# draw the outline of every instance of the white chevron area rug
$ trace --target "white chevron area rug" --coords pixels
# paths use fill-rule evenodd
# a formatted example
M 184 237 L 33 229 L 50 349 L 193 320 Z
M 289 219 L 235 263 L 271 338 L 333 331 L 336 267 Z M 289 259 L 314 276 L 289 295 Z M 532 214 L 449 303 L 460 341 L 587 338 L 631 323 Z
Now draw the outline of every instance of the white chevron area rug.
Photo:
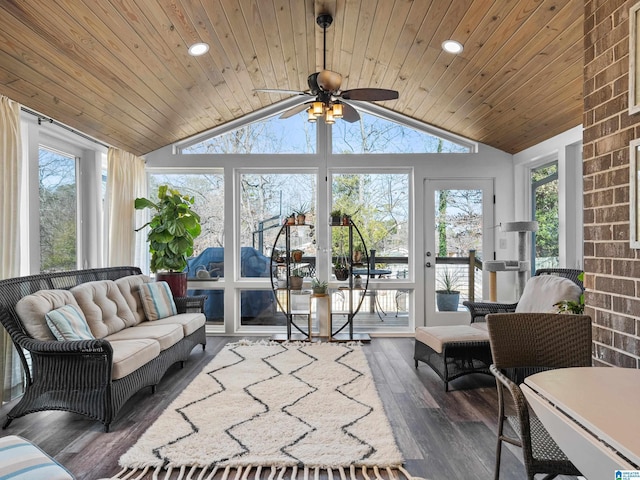
M 311 478 L 414 479 L 402 466 L 403 458 L 397 446 L 361 346 L 325 343 L 301 344 L 251 343 L 245 341 L 227 345 L 163 413 L 119 461 L 122 471 L 114 478 L 215 479 L 303 479 Z

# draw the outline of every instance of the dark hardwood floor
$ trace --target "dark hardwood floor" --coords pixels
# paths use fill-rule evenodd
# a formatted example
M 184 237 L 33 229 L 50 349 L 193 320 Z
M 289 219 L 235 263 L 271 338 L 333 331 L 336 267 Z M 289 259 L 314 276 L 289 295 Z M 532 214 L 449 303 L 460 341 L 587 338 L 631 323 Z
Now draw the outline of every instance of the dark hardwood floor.
M 493 378 L 485 375 L 466 376 L 451 383 L 451 391 L 445 394 L 442 382 L 428 366 L 421 363 L 418 369 L 413 368 L 413 338 L 374 338 L 365 348 L 376 383 L 399 446 L 406 460 L 405 468 L 415 476 L 432 480 L 493 479 L 495 443 L 496 393 Z M 44 412 L 31 414 L 17 419 L 5 430 L 0 430 L 0 436 L 16 434 L 31 440 L 65 466 L 80 480 L 95 480 L 119 473 L 118 459 L 154 421 L 162 411 L 227 342 L 238 340 L 238 337 L 209 337 L 206 350 L 195 348 L 184 368 L 174 365 L 159 384 L 153 396 L 148 388 L 135 395 L 124 407 L 109 433 L 104 433 L 100 424 L 78 415 L 62 412 Z M 526 477 L 518 448 L 504 448 L 500 480 L 515 480 Z M 11 404 L 0 407 L 2 421 Z M 566 480 L 575 477 L 558 477 Z

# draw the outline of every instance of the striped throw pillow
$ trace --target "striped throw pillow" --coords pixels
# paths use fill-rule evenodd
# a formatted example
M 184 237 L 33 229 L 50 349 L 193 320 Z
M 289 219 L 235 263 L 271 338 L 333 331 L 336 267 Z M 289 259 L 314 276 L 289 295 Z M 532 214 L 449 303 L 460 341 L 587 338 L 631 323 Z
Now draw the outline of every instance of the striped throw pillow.
M 0 478 L 4 479 L 21 480 L 46 479 L 49 480 L 72 480 L 75 478 L 70 473 L 40 449 L 26 440 L 16 435 L 10 435 L 5 437 L 0 438 Z
M 177 309 L 169 286 L 167 282 L 161 281 L 141 284 L 138 288 L 142 305 L 145 313 L 146 318 L 150 321 L 162 319 L 177 314 Z
M 61 341 L 80 340 L 89 340 L 95 338 L 90 330 L 83 312 L 75 305 L 69 304 L 50 311 L 45 315 L 46 321 L 49 327 L 56 338 Z

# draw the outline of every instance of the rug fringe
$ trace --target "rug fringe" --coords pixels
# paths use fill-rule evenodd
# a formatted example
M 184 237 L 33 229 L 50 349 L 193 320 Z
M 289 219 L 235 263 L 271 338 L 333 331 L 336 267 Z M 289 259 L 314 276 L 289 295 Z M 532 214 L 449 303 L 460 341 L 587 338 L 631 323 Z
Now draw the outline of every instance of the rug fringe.
M 422 480 L 418 477 L 413 476 L 402 466 L 387 467 L 369 466 L 356 467 L 352 465 L 347 468 L 343 467 L 307 467 L 289 466 L 285 467 L 267 466 L 257 466 L 253 465 L 233 467 L 206 466 L 202 467 L 196 466 L 173 466 L 169 465 L 165 467 L 150 467 L 130 469 L 124 468 L 109 480 L 140 480 L 147 479 L 150 473 L 153 480 L 274 480 L 297 480 L 300 473 L 300 480 L 319 480 L 325 472 L 327 480 L 358 480 Z M 221 472 L 222 468 L 225 468 L 219 479 L 214 478 Z

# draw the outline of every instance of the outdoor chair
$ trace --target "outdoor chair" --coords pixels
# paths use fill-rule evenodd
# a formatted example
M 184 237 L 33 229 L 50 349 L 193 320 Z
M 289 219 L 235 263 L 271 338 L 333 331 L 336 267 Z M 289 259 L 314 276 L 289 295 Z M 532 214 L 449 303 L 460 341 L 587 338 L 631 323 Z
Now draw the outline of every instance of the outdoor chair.
M 477 373 L 490 374 L 491 352 L 485 316 L 490 313 L 519 312 L 557 312 L 556 303 L 565 300 L 578 301 L 582 291 L 582 282 L 577 278 L 581 271 L 564 269 L 541 269 L 527 283 L 518 303 L 508 304 L 481 302 L 463 302 L 471 312 L 470 324 L 464 325 L 430 326 L 416 328 L 414 358 L 416 369 L 419 361 L 427 363 L 444 381 L 445 391 L 448 391 L 450 381 L 465 375 Z
M 512 303 L 478 302 L 464 301 L 463 305 L 467 307 L 471 315 L 471 322 L 483 321 L 486 315 L 492 313 L 502 313 L 515 312 L 518 307 L 518 302 Z M 583 290 L 583 284 L 579 277 L 583 270 L 576 269 L 555 268 L 549 268 L 545 269 L 540 269 L 536 270 L 535 277 L 539 277 L 549 275 L 566 278 L 572 281 Z M 524 291 L 522 296 L 524 297 Z
M 507 313 L 487 315 L 487 320 L 492 356 L 491 372 L 496 378 L 498 401 L 498 422 L 495 472 L 494 479 L 499 480 L 502 442 L 521 447 L 528 480 L 533 480 L 536 473 L 547 474 L 544 479 L 551 479 L 559 475 L 582 475 L 560 449 L 535 415 L 529 409 L 524 395 L 519 386 L 526 376 L 546 370 L 557 368 L 592 366 L 592 331 L 590 316 L 546 313 Z M 514 434 L 505 433 L 505 421 L 511 426 Z

